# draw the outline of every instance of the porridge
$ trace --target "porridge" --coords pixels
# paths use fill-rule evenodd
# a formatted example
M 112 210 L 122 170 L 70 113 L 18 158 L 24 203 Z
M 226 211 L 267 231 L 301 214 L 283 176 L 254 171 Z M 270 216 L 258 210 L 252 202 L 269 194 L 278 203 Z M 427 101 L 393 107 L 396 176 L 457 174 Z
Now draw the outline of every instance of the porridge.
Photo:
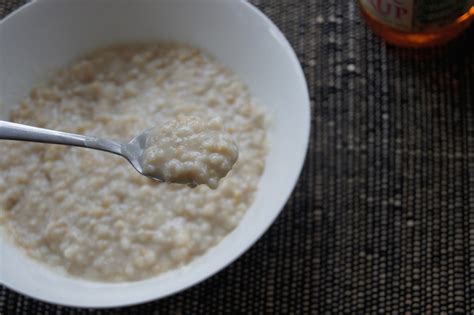
M 219 116 L 206 122 L 198 117 L 179 115 L 176 119 L 165 123 L 161 126 L 153 128 L 147 136 L 146 147 L 143 158 L 143 168 L 144 174 L 163 179 L 167 182 L 180 183 L 195 185 L 206 184 L 213 189 L 217 188 L 219 179 L 225 177 L 236 161 L 238 156 L 238 149 L 231 136 L 224 131 L 223 121 Z
M 129 139 L 148 127 L 161 126 L 183 115 L 196 117 L 232 137 L 239 149 L 239 159 L 214 191 L 204 184 L 193 188 L 179 184 L 160 183 L 139 174 L 120 157 L 97 151 L 63 146 L 3 141 L 0 147 L 0 221 L 7 235 L 30 256 L 67 274 L 93 280 L 118 282 L 145 279 L 185 264 L 214 246 L 235 228 L 253 201 L 266 158 L 266 114 L 256 103 L 243 83 L 231 72 L 210 57 L 194 48 L 174 43 L 119 45 L 100 50 L 82 58 L 60 72 L 46 85 L 33 89 L 29 97 L 11 112 L 11 121 L 70 132 L 97 135 L 119 140 Z M 225 153 L 205 162 L 216 165 L 209 178 L 220 177 L 237 157 L 237 149 L 225 138 L 217 151 Z M 151 161 L 160 157 L 151 150 L 145 157 Z M 169 176 L 182 176 L 178 172 Z

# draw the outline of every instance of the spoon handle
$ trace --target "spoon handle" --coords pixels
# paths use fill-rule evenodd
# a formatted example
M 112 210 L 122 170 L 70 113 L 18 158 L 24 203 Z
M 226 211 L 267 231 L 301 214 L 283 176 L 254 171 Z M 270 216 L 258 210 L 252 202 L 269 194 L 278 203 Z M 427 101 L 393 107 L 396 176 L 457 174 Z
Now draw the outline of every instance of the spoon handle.
M 15 123 L 0 120 L 0 139 L 9 140 L 27 141 L 45 143 L 57 144 L 75 146 L 88 148 L 105 151 L 117 154 L 122 156 L 122 150 L 121 152 L 122 145 L 117 142 L 105 139 L 90 136 L 86 136 L 47 129 L 41 128 Z

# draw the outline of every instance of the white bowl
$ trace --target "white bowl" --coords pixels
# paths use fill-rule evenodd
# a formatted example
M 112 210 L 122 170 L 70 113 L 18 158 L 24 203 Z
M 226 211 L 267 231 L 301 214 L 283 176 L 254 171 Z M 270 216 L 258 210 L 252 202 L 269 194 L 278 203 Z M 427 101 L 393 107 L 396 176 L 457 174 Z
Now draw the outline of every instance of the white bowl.
M 299 63 L 290 45 L 275 25 L 257 9 L 245 1 L 204 0 L 200 1 L 96 0 L 41 0 L 32 2 L 9 16 L 0 23 L 0 118 L 7 119 L 8 110 L 28 94 L 34 85 L 47 79 L 55 70 L 94 48 L 117 42 L 170 39 L 195 45 L 210 53 L 238 74 L 274 117 L 269 134 L 270 149 L 264 173 L 260 181 L 256 199 L 238 227 L 218 245 L 187 266 L 144 281 L 120 283 L 91 282 L 62 275 L 23 255 L 21 251 L 4 239 L 0 239 L 0 281 L 9 288 L 38 299 L 59 304 L 83 307 L 108 307 L 134 304 L 164 297 L 189 287 L 209 277 L 228 265 L 247 250 L 264 233 L 280 212 L 293 189 L 303 165 L 309 138 L 310 122 L 310 107 L 305 79 Z

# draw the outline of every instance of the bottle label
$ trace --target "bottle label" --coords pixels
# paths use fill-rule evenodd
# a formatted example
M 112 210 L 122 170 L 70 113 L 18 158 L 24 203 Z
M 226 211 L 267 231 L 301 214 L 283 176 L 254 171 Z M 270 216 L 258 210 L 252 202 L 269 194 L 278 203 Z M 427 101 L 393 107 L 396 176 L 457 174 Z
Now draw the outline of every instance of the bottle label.
M 373 17 L 380 22 L 398 30 L 416 32 L 443 26 L 452 22 L 468 10 L 472 4 L 472 0 L 377 0 L 360 0 L 361 6 Z

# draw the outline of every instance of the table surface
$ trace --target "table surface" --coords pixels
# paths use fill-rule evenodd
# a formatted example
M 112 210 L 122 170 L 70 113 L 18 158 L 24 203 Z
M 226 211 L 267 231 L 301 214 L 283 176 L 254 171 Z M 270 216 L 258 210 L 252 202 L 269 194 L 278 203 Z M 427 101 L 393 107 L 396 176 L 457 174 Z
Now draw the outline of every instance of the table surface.
M 155 312 L 192 314 L 221 312 L 258 313 L 317 313 L 330 311 L 349 313 L 401 312 L 430 313 L 474 312 L 474 27 L 467 30 L 460 38 L 446 46 L 427 50 L 398 49 L 387 45 L 366 28 L 354 1 L 328 0 L 324 1 L 254 0 L 255 4 L 277 24 L 292 44 L 303 66 L 310 92 L 312 109 L 312 132 L 306 163 L 295 190 L 279 218 L 261 240 L 236 262 L 212 278 L 180 294 L 158 301 L 116 310 L 102 310 L 99 314 L 146 314 Z M 55 306 L 29 299 L 0 286 L 0 314 L 87 314 L 94 311 Z M 0 0 L 0 18 L 24 2 L 18 0 Z

